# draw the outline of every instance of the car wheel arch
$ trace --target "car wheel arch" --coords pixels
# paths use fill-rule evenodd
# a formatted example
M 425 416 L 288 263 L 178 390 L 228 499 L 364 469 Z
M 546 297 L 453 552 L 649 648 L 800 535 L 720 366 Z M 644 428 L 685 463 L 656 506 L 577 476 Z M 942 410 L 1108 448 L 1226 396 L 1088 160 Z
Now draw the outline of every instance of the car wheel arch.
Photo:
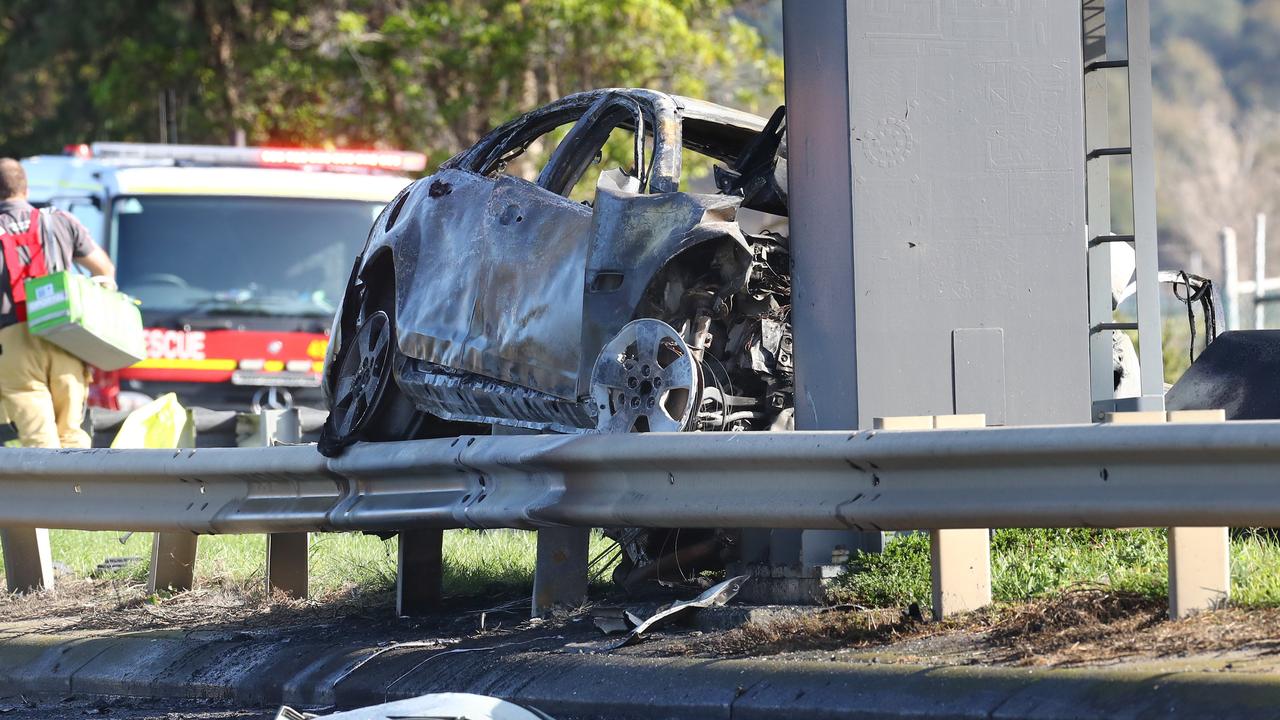
M 692 255 L 709 253 L 716 254 L 724 250 L 730 250 L 736 261 L 733 267 L 722 267 L 721 280 L 724 286 L 722 290 L 729 296 L 745 286 L 749 276 L 752 256 L 750 246 L 736 223 L 726 222 L 703 223 L 693 228 L 671 247 L 669 256 L 647 277 L 642 299 L 652 297 L 656 284 L 664 282 L 673 269 L 687 262 Z M 638 313 L 643 307 L 643 301 L 636 309 Z

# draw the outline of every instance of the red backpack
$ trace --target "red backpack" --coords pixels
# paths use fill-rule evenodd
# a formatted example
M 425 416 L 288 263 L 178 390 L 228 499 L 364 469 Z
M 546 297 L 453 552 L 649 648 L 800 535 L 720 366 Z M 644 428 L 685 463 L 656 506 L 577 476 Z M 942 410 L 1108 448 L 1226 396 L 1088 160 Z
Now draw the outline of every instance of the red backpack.
M 8 274 L 11 294 L 19 323 L 27 320 L 27 310 L 25 284 L 26 280 L 43 276 L 48 274 L 49 264 L 46 258 L 45 247 L 41 236 L 39 210 L 32 209 L 29 226 L 25 232 L 16 234 L 0 234 L 0 244 L 3 250 L 4 267 Z

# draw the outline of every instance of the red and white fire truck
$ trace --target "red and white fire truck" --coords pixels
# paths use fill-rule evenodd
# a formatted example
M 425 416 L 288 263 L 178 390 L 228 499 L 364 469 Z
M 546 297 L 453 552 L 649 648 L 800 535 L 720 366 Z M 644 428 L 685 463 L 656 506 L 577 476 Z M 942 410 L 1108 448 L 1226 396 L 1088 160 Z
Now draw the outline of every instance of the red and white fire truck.
M 148 359 L 117 373 L 97 373 L 92 403 L 104 407 L 130 409 L 164 392 L 176 392 L 185 405 L 224 409 L 300 405 L 323 407 L 320 379 L 330 326 L 354 259 L 381 209 L 425 166 L 425 155 L 407 152 L 103 143 L 70 147 L 65 155 L 25 158 L 33 204 L 57 206 L 79 217 L 116 262 L 120 289 L 139 300 L 146 328 Z

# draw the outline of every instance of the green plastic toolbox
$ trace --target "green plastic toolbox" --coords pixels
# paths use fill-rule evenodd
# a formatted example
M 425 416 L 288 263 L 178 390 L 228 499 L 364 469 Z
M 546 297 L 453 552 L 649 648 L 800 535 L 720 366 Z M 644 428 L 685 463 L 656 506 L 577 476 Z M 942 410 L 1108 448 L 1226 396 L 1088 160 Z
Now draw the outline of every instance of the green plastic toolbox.
M 69 272 L 59 272 L 26 281 L 27 308 L 29 332 L 59 346 L 93 366 L 105 370 L 116 370 L 133 365 L 146 357 L 146 349 L 140 312 L 133 300 L 123 293 L 102 287 L 85 275 Z

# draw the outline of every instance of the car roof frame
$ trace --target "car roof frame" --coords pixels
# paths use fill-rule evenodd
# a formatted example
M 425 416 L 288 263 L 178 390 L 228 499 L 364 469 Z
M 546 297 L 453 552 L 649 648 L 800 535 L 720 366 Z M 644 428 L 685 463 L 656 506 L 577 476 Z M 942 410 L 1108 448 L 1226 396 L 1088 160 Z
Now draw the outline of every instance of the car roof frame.
M 441 164 L 440 169 L 458 168 L 484 175 L 494 173 L 500 163 L 518 156 L 534 141 L 558 127 L 577 122 L 591 114 L 594 107 L 603 102 L 601 110 L 625 97 L 639 106 L 645 120 L 657 135 L 650 179 L 650 192 L 676 191 L 682 170 L 680 148 L 686 147 L 714 159 L 733 163 L 744 146 L 766 125 L 764 118 L 708 102 L 638 88 L 610 88 L 572 94 L 514 119 L 489 132 L 474 145 Z M 635 122 L 627 120 L 615 126 L 635 130 Z M 549 176 L 563 177 L 564 170 L 554 171 Z

